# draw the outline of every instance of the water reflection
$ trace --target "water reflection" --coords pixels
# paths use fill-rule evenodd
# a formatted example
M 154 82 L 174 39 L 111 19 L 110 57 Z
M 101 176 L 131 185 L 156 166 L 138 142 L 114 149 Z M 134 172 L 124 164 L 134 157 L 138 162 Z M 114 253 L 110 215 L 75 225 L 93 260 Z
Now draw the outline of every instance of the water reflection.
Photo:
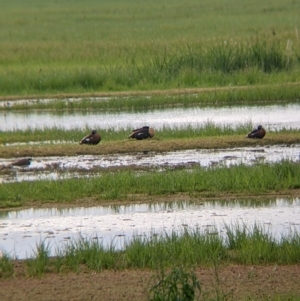
M 140 127 L 146 124 L 149 124 L 159 130 L 165 127 L 176 128 L 184 128 L 188 127 L 197 128 L 209 121 L 214 123 L 219 126 L 227 125 L 233 127 L 243 124 L 247 122 L 251 122 L 256 125 L 261 124 L 270 131 L 283 128 L 296 129 L 300 128 L 300 120 L 297 115 L 300 110 L 300 104 L 286 104 L 284 105 L 274 105 L 255 107 L 247 106 L 207 107 L 179 108 L 163 109 L 144 112 L 121 112 L 117 113 L 101 112 L 64 112 L 60 114 L 56 114 L 51 112 L 32 112 L 28 113 L 8 112 L 0 112 L 1 128 L 2 131 L 8 131 L 29 129 L 60 128 L 68 130 L 73 129 L 98 128 L 102 130 L 114 129 L 117 130 L 129 128 L 130 129 Z
M 0 250 L 7 252 L 12 256 L 20 259 L 32 256 L 35 247 L 39 242 L 44 241 L 51 247 L 51 254 L 55 255 L 57 247 L 62 246 L 71 239 L 86 238 L 98 238 L 106 248 L 113 242 L 116 248 L 122 248 L 125 242 L 129 242 L 134 236 L 167 233 L 171 231 L 180 233 L 183 227 L 220 232 L 225 231 L 225 225 L 232 225 L 245 224 L 250 228 L 254 225 L 267 225 L 268 233 L 278 239 L 295 231 L 300 234 L 299 216 L 300 212 L 300 198 L 279 198 L 255 201 L 251 200 L 228 200 L 209 202 L 187 201 L 181 200 L 174 202 L 159 202 L 152 204 L 141 204 L 118 206 L 103 206 L 86 208 L 52 209 L 31 209 L 9 212 L 5 215 L 0 215 Z

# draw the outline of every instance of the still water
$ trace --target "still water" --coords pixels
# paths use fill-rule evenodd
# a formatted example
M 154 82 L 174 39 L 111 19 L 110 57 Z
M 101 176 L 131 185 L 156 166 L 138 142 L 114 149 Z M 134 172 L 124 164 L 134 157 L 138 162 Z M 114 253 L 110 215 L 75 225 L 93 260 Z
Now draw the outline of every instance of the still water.
M 278 130 L 283 128 L 292 129 L 300 129 L 300 123 L 299 113 L 300 109 L 300 104 L 288 104 L 286 105 L 276 105 L 251 107 L 247 106 L 208 107 L 202 108 L 198 107 L 190 108 L 176 108 L 155 110 L 144 112 L 122 112 L 118 113 L 102 112 L 92 112 L 88 113 L 80 112 L 73 112 L 58 114 L 47 112 L 32 112 L 28 113 L 8 112 L 0 112 L 0 131 L 11 131 L 21 129 L 42 129 L 55 127 L 68 130 L 73 129 L 79 129 L 92 128 L 105 130 L 112 129 L 118 130 L 127 128 L 132 129 L 146 125 L 150 125 L 156 129 L 159 130 L 165 127 L 174 128 L 184 128 L 188 127 L 197 128 L 208 122 L 211 122 L 219 126 L 229 126 L 233 128 L 237 126 L 250 122 L 256 126 L 262 124 L 268 131 Z
M 212 166 L 229 166 L 241 164 L 252 165 L 259 162 L 272 163 L 278 162 L 284 159 L 296 162 L 300 162 L 300 145 L 296 144 L 291 146 L 280 145 L 272 146 L 264 146 L 224 149 L 199 149 L 176 151 L 160 153 L 152 152 L 147 153 L 125 154 L 93 155 L 64 156 L 58 157 L 35 157 L 29 167 L 23 168 L 7 168 L 6 173 L 0 174 L 0 183 L 43 180 L 54 180 L 70 178 L 72 177 L 93 176 L 92 172 L 87 172 L 93 170 L 95 175 L 100 171 L 107 168 L 116 167 L 127 167 L 129 166 L 143 168 L 160 168 L 161 170 L 183 166 L 187 167 L 197 165 L 205 168 Z M 5 167 L 17 159 L 13 158 L 11 159 L 3 159 L 0 166 Z M 80 175 L 77 171 L 83 172 Z
M 254 202 L 247 201 L 213 202 L 193 202 L 183 201 L 149 204 L 140 204 L 121 206 L 103 206 L 86 208 L 58 209 L 54 208 L 48 209 L 30 209 L 18 211 L 0 212 L 0 250 L 4 253 L 8 253 L 11 257 L 21 259 L 32 257 L 37 245 L 43 241 L 51 248 L 51 255 L 55 255 L 57 248 L 62 249 L 69 241 L 77 241 L 80 237 L 97 240 L 107 247 L 113 244 L 116 249 L 122 249 L 124 242 L 129 242 L 134 236 L 139 235 L 149 237 L 154 234 L 170 233 L 175 230 L 179 234 L 184 228 L 195 229 L 207 234 L 226 233 L 225 225 L 233 226 L 246 224 L 249 229 L 255 225 L 261 226 L 268 233 L 278 240 L 295 232 L 300 233 L 300 198 L 287 199 L 277 198 L 277 199 Z

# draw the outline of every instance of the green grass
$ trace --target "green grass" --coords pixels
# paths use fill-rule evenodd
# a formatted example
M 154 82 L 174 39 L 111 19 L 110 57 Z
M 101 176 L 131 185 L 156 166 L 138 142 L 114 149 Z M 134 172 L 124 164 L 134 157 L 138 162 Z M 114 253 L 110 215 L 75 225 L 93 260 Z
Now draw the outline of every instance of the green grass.
M 139 172 L 132 170 L 120 170 L 116 172 L 104 171 L 98 177 L 92 178 L 75 178 L 56 181 L 39 181 L 30 183 L 26 182 L 1 184 L 0 189 L 0 207 L 7 206 L 7 202 L 19 204 L 30 201 L 60 203 L 68 203 L 83 198 L 94 198 L 100 203 L 109 200 L 125 200 L 133 195 L 159 196 L 185 193 L 194 196 L 198 196 L 202 194 L 209 195 L 216 195 L 220 193 L 237 193 L 241 194 L 246 193 L 254 195 L 261 195 L 276 191 L 281 191 L 295 189 L 299 189 L 300 168 L 299 164 L 287 161 L 271 164 L 259 163 L 254 166 L 239 165 L 230 167 L 207 168 L 197 167 L 190 169 L 168 170 L 163 172 L 157 171 L 144 172 Z
M 14 143 L 28 143 L 32 142 L 39 143 L 41 148 L 41 145 L 47 146 L 47 142 L 50 146 L 52 145 L 68 143 L 74 143 L 78 144 L 81 139 L 86 135 L 91 132 L 91 128 L 89 127 L 68 130 L 53 126 L 55 127 L 41 129 L 37 129 L 13 130 L 0 133 L 0 144 L 7 145 Z M 166 141 L 176 139 L 193 139 L 217 137 L 241 136 L 243 137 L 256 126 L 249 120 L 242 123 L 233 128 L 229 125 L 218 125 L 208 120 L 196 128 L 189 126 L 176 128 L 172 128 L 165 126 L 161 129 L 155 130 L 155 136 L 152 140 Z M 120 142 L 120 144 L 127 139 L 133 128 L 114 129 L 114 128 L 103 129 L 101 128 L 96 128 L 102 137 L 101 144 L 112 142 Z M 269 133 L 280 136 L 288 135 L 297 137 L 299 130 L 295 129 L 284 128 L 270 132 Z M 270 129 L 264 127 L 267 131 Z
M 246 52 L 251 48 L 251 44 L 246 44 L 241 52 L 237 45 L 225 46 L 214 45 L 212 49 L 203 50 L 199 45 L 192 53 L 184 53 L 179 49 L 177 54 L 158 53 L 148 60 L 144 60 L 143 65 L 136 63 L 136 61 L 113 67 L 94 66 L 70 67 L 55 67 L 49 66 L 41 67 L 35 66 L 31 68 L 22 67 L 18 69 L 9 67 L 0 73 L 1 77 L 0 86 L 2 95 L 20 94 L 25 95 L 36 94 L 41 95 L 67 93 L 82 93 L 86 92 L 93 93 L 100 91 L 115 91 L 146 90 L 180 88 L 228 86 L 267 84 L 280 84 L 284 82 L 300 82 L 299 74 L 300 66 L 299 62 L 300 52 L 293 53 L 292 57 L 287 57 L 284 50 L 277 49 L 276 45 L 264 43 L 268 45 L 255 45 L 251 53 Z M 270 48 L 269 52 L 265 51 L 265 47 Z
M 299 263 L 300 249 L 300 233 L 294 232 L 278 240 L 273 237 L 261 226 L 255 225 L 251 228 L 245 225 L 239 226 L 233 226 L 227 225 L 225 236 L 217 232 L 212 235 L 198 229 L 184 229 L 178 232 L 165 233 L 159 235 L 135 236 L 132 241 L 125 243 L 124 250 L 117 250 L 112 241 L 110 246 L 106 248 L 102 245 L 101 240 L 84 239 L 72 240 L 66 245 L 57 250 L 57 254 L 50 258 L 49 253 L 49 246 L 42 242 L 38 245 L 34 257 L 26 259 L 27 273 L 32 276 L 40 276 L 48 272 L 65 271 L 71 271 L 80 272 L 84 267 L 97 272 L 105 270 L 121 270 L 130 268 L 141 269 L 149 268 L 155 270 L 161 268 L 168 268 L 175 265 L 188 267 L 205 266 L 212 266 L 222 264 L 266 265 L 270 264 L 289 265 Z M 1 259 L 1 263 L 7 262 L 7 259 Z
M 4 255 L 0 257 L 0 279 L 3 278 L 10 277 L 13 275 L 14 271 L 14 267 L 11 259 L 8 254 L 2 254 Z
M 29 5 L 25 6 L 20 0 L 5 2 L 0 13 L 1 24 L 0 29 L 0 87 L 1 95 L 42 95 L 49 94 L 162 89 L 177 88 L 237 85 L 267 84 L 299 81 L 300 58 L 298 29 L 299 21 L 297 14 L 300 5 L 296 2 L 285 6 L 279 0 L 273 1 L 271 7 L 265 3 L 257 0 L 246 5 L 236 0 L 226 3 L 217 0 L 201 2 L 195 0 L 164 2 L 155 1 L 147 4 L 133 0 L 119 1 L 102 1 L 90 0 L 86 3 L 64 0 L 60 2 L 41 3 L 37 0 L 31 0 Z
M 36 276 L 40 277 L 47 272 L 47 266 L 49 265 L 50 255 L 50 246 L 49 242 L 48 244 L 43 241 L 43 242 L 38 243 L 36 246 L 36 250 L 34 250 L 34 254 L 33 259 L 29 259 L 26 261 L 27 267 L 27 272 L 29 276 Z
M 39 142 L 52 141 L 53 145 L 56 141 L 65 142 L 78 143 L 84 135 L 91 132 L 90 128 L 67 130 L 53 127 L 55 128 L 44 128 L 43 130 L 37 129 L 15 130 L 0 133 L 0 143 L 5 144 L 16 143 L 33 142 L 31 141 Z M 165 127 L 160 130 L 156 130 L 155 135 L 161 139 L 180 139 L 184 138 L 207 137 L 217 136 L 240 135 L 245 136 L 254 126 L 250 121 L 235 128 L 231 128 L 229 125 L 219 126 L 209 121 L 197 128 L 193 128 L 189 126 L 185 128 L 172 129 L 168 127 Z M 102 137 L 102 143 L 116 141 L 121 141 L 128 138 L 128 135 L 132 132 L 133 128 L 125 128 L 120 130 L 116 130 L 112 128 L 108 129 L 103 129 L 99 128 L 97 130 Z M 297 133 L 297 130 L 290 130 L 289 132 Z M 277 133 L 283 133 L 287 130 L 282 130 Z
M 146 110 L 195 106 L 202 107 L 208 106 L 221 107 L 225 105 L 258 106 L 268 105 L 280 103 L 297 103 L 299 99 L 299 84 L 295 83 L 283 84 L 276 84 L 273 83 L 265 85 L 245 86 L 234 86 L 221 88 L 187 89 L 178 89 L 163 91 L 148 91 L 140 92 L 140 95 L 134 95 L 139 93 L 102 94 L 90 95 L 90 97 L 83 95 L 79 101 L 75 101 L 69 100 L 62 96 L 52 101 L 30 101 L 19 103 L 13 99 L 9 101 L 9 105 L 0 106 L 0 111 L 13 111 L 52 110 L 52 114 L 58 114 L 62 111 L 75 112 L 78 110 L 85 111 L 89 111 L 94 110 L 107 112 L 134 111 L 142 111 Z M 98 95 L 99 99 L 93 97 Z M 238 74 L 234 75 L 238 78 Z

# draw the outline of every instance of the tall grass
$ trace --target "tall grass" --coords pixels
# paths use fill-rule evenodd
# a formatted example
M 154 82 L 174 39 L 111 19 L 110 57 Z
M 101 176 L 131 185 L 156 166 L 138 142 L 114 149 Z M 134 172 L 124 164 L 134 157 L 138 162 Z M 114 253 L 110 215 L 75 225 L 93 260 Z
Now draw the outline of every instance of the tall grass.
M 11 259 L 8 254 L 2 254 L 1 250 L 0 253 L 0 279 L 3 278 L 10 277 L 13 275 L 14 271 L 14 267 Z
M 226 225 L 227 237 L 227 241 L 229 249 L 234 251 L 232 255 L 238 263 L 247 265 L 254 264 L 264 264 L 274 262 L 281 264 L 284 262 L 287 264 L 291 264 L 299 261 L 299 254 L 294 248 L 299 243 L 299 234 L 295 233 L 295 237 L 291 238 L 282 237 L 279 246 L 272 239 L 271 235 L 267 233 L 264 229 L 256 225 L 252 227 L 245 225 L 242 226 L 238 225 L 230 226 Z
M 300 68 L 299 63 L 300 52 L 296 51 L 289 55 L 278 43 L 264 41 L 242 45 L 218 44 L 203 48 L 207 46 L 198 46 L 193 52 L 185 53 L 156 53 L 141 65 L 135 61 L 126 62 L 122 65 L 111 68 L 97 67 L 81 67 L 55 68 L 48 66 L 42 68 L 18 69 L 9 67 L 1 75 L 0 86 L 3 95 L 15 94 L 37 94 L 78 93 L 87 92 L 108 91 L 146 90 L 155 89 L 200 87 L 211 86 L 244 85 L 270 83 L 270 73 L 273 83 L 282 83 L 284 79 L 288 78 L 288 82 L 299 81 L 298 72 Z
M 46 273 L 49 264 L 50 254 L 50 244 L 45 242 L 44 240 L 36 245 L 36 251 L 35 249 L 34 254 L 33 258 L 29 259 L 26 261 L 27 267 L 27 271 L 30 276 L 37 276 L 39 277 Z
M 26 260 L 28 273 L 33 276 L 40 276 L 46 273 L 58 271 L 74 271 L 79 272 L 86 268 L 97 272 L 114 269 L 119 270 L 131 268 L 140 269 L 149 268 L 155 270 L 172 267 L 176 265 L 191 268 L 198 266 L 211 266 L 231 263 L 252 265 L 265 264 L 298 264 L 300 256 L 300 233 L 294 232 L 278 240 L 272 237 L 262 226 L 256 225 L 252 228 L 243 225 L 225 226 L 226 233 L 217 232 L 211 235 L 202 230 L 186 228 L 178 232 L 164 233 L 157 235 L 151 234 L 144 236 L 135 236 L 133 240 L 127 242 L 121 250 L 114 249 L 113 242 L 107 249 L 103 246 L 101 241 L 82 238 L 70 242 L 58 250 L 56 255 L 50 259 L 47 245 L 43 242 L 38 246 L 34 257 Z
M 125 200 L 130 196 L 139 194 L 152 196 L 185 193 L 195 196 L 203 194 L 212 196 L 222 193 L 234 193 L 259 195 L 275 191 L 295 189 L 299 189 L 300 168 L 299 164 L 284 160 L 275 164 L 261 163 L 254 166 L 239 165 L 230 167 L 223 166 L 217 168 L 211 167 L 207 169 L 200 167 L 196 167 L 192 169 L 167 170 L 163 172 L 159 171 L 153 171 L 145 173 L 139 172 L 132 170 L 119 170 L 118 172 L 104 171 L 98 178 L 90 178 L 66 179 L 62 181 L 39 181 L 28 184 L 27 182 L 2 184 L 0 187 L 0 204 L 5 205 L 7 201 L 17 203 L 37 200 L 41 202 L 67 203 L 82 198 L 92 198 L 97 199 L 100 203 L 109 200 Z
M 120 1 L 101 1 L 89 0 L 85 6 L 79 1 L 73 1 L 71 6 L 64 0 L 60 4 L 51 2 L 42 4 L 37 0 L 31 0 L 31 5 L 25 8 L 21 0 L 6 3 L 0 13 L 2 24 L 0 28 L 0 67 L 0 90 L 2 95 L 17 95 L 72 93 L 107 91 L 164 89 L 182 87 L 220 86 L 265 83 L 277 83 L 299 81 L 299 47 L 297 3 L 286 7 L 278 0 L 272 3 L 272 10 L 266 8 L 264 3 L 257 0 L 247 5 L 247 11 L 239 1 L 234 1 L 227 5 L 218 0 L 202 3 L 195 0 L 189 0 L 183 3 L 178 0 L 163 4 L 157 1 L 150 3 L 139 3 L 133 0 Z

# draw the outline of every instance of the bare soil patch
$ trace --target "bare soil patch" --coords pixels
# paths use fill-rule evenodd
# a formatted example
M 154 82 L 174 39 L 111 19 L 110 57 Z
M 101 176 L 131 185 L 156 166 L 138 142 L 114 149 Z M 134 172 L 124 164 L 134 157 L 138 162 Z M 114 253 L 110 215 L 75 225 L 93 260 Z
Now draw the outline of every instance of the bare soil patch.
M 67 300 L 96 300 L 117 301 L 121 300 L 140 301 L 147 300 L 149 289 L 156 279 L 156 272 L 147 270 L 106 271 L 100 273 L 90 272 L 59 274 L 48 274 L 40 278 L 29 278 L 23 275 L 15 275 L 15 277 L 6 279 L 0 279 L 0 301 L 10 300 L 12 301 L 27 300 L 35 301 L 40 300 L 48 301 Z M 228 296 L 228 300 L 241 300 L 251 296 L 251 300 L 260 300 L 264 298 L 275 296 L 300 296 L 300 265 L 282 266 L 273 265 L 271 266 L 251 266 L 229 265 L 231 266 L 220 267 L 217 272 L 220 283 L 218 284 L 214 268 L 208 268 L 198 267 L 195 272 L 201 285 L 202 292 L 202 296 L 208 294 L 212 297 L 221 294 Z M 18 262 L 19 268 L 23 263 Z

